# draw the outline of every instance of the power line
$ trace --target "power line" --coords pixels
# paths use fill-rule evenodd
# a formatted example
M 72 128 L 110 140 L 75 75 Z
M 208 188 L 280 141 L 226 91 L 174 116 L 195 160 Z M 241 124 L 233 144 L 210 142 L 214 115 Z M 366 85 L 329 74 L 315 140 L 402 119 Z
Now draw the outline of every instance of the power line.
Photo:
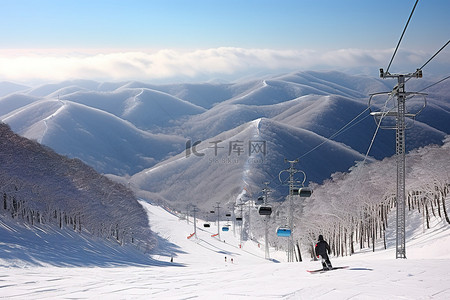
M 408 26 L 410 20 L 412 16 L 417 4 L 419 0 L 416 0 L 416 1 L 410 15 L 402 33 L 395 50 L 388 66 L 386 70 L 386 74 L 388 72 L 390 67 L 397 52 L 400 44 Z

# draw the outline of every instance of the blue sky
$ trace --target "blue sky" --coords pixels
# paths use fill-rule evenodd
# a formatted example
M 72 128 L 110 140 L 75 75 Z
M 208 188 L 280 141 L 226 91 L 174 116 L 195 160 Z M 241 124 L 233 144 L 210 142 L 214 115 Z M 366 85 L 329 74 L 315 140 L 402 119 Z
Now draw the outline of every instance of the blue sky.
M 277 0 L 189 0 L 130 0 L 126 1 L 66 0 L 0 0 L 0 63 L 11 72 L 0 71 L 0 79 L 29 80 L 39 76 L 53 80 L 74 77 L 86 77 L 103 80 L 120 80 L 133 79 L 152 80 L 201 79 L 239 76 L 253 72 L 273 72 L 292 69 L 360 69 L 364 72 L 373 67 L 375 75 L 379 67 L 386 67 L 413 6 L 416 0 L 382 0 L 372 1 L 350 0 Z M 411 64 L 412 71 L 421 65 L 450 38 L 450 0 L 420 0 L 400 48 L 398 63 L 399 68 L 406 68 Z M 57 70 L 55 77 L 39 75 L 44 67 L 44 61 Z M 447 48 L 438 58 L 450 66 L 450 52 Z M 431 70 L 435 74 L 443 73 L 442 63 Z M 206 57 L 205 61 L 196 67 L 196 62 Z

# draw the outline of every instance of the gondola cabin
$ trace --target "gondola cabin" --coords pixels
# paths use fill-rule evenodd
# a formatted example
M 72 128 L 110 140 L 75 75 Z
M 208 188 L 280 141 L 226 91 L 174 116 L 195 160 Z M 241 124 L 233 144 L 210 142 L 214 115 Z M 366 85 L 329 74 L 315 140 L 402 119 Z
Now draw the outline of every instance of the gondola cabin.
M 278 226 L 277 232 L 277 236 L 282 237 L 289 237 L 291 234 L 291 229 L 289 227 L 285 226 L 280 226 L 279 228 Z
M 272 212 L 272 207 L 270 206 L 260 206 L 258 210 L 259 214 L 262 215 L 268 215 L 270 216 Z

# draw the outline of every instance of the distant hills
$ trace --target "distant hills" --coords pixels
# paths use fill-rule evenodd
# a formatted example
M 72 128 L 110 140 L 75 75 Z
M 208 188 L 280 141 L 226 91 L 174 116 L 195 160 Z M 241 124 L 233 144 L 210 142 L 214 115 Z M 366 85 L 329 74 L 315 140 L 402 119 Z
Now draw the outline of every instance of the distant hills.
M 69 157 L 77 157 L 96 169 L 128 184 L 145 196 L 177 206 L 183 206 L 190 202 L 207 207 L 216 202 L 234 202 L 238 196 L 258 194 L 263 181 L 271 181 L 275 199 L 281 199 L 287 191 L 278 181 L 278 173 L 288 167 L 283 158 L 300 160 L 298 167 L 307 174 L 305 185 L 310 181 L 321 182 L 337 171 L 345 171 L 365 156 L 377 127 L 367 109 L 369 93 L 391 91 L 396 82 L 363 76 L 353 76 L 338 72 L 299 72 L 244 82 L 222 83 L 154 85 L 137 82 L 108 83 L 80 80 L 50 84 L 32 88 L 0 82 L 0 119 L 21 135 L 38 141 Z M 450 133 L 450 105 L 448 99 L 448 82 L 427 89 L 427 107 L 407 132 L 407 150 L 434 143 L 441 144 L 444 137 Z M 379 130 L 369 154 L 369 160 L 387 158 L 395 153 L 395 131 Z M 407 91 L 413 91 L 428 86 L 433 81 L 421 79 L 407 81 Z M 421 99 L 414 98 L 407 102 L 410 109 L 420 106 Z M 375 109 L 382 107 L 383 103 L 377 102 Z M 265 152 L 255 152 L 264 145 Z

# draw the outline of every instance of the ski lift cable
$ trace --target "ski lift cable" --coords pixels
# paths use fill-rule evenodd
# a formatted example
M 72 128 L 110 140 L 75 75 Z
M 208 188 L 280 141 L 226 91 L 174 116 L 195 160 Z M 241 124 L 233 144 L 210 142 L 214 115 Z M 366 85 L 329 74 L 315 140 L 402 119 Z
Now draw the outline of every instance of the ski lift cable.
M 377 134 L 380 128 L 382 120 L 390 111 L 391 110 L 386 110 L 387 105 L 391 98 L 392 98 L 392 94 L 391 93 L 384 103 L 383 112 L 381 115 L 379 122 L 377 122 L 377 127 L 375 131 L 366 153 L 364 159 L 361 164 L 361 167 L 356 169 L 356 176 L 355 174 L 356 179 L 354 180 L 359 180 L 359 178 L 361 175 L 362 168 L 367 160 L 369 154 L 372 147 Z
M 389 71 L 389 69 L 398 50 L 400 44 L 405 33 L 411 18 L 417 5 L 419 0 L 416 0 L 416 1 L 409 17 L 401 35 L 394 52 L 392 57 L 386 70 L 386 73 L 390 72 Z
M 383 110 L 384 112 L 381 116 L 379 122 L 377 122 L 377 127 L 375 131 L 371 141 L 369 145 L 368 149 L 365 155 L 365 157 L 362 163 L 364 166 L 364 164 L 366 161 L 372 147 L 377 134 L 381 125 L 382 119 L 388 114 L 390 110 L 387 110 L 385 111 L 386 108 L 388 103 L 392 97 L 392 94 L 390 94 L 386 101 L 385 101 Z
M 391 110 L 385 110 L 381 115 L 379 122 L 377 123 L 377 127 L 375 131 L 367 151 L 365 155 L 364 159 L 361 164 L 361 167 L 360 167 L 356 169 L 355 180 L 356 181 L 360 180 L 360 177 L 362 173 L 362 168 L 365 164 L 367 160 L 369 154 L 372 147 L 377 134 L 380 128 L 382 120 L 389 112 Z M 390 95 L 386 101 L 384 107 L 386 107 L 389 100 L 392 96 Z M 352 187 L 355 188 L 355 186 Z
M 300 159 L 304 157 L 331 140 L 339 135 L 345 131 L 356 125 L 369 116 L 369 115 L 366 116 L 360 120 L 350 126 L 350 124 L 356 120 L 368 110 L 370 109 L 369 107 L 365 109 L 350 121 L 342 127 L 336 132 L 324 141 L 319 144 L 296 159 Z M 282 183 L 278 183 L 280 184 L 276 184 L 275 188 L 282 185 Z M 272 176 L 273 178 L 274 180 L 275 176 Z
M 366 116 L 350 126 L 350 124 L 356 120 L 368 110 L 371 108 L 369 107 L 365 109 L 350 121 L 342 127 L 336 132 L 324 141 L 319 144 L 296 159 L 300 159 L 304 157 L 323 145 L 324 144 L 330 141 L 345 131 L 351 128 L 359 123 L 371 115 Z M 282 185 L 282 183 L 277 183 L 274 188 L 276 189 L 278 187 Z M 389 100 L 389 97 L 385 104 L 386 107 L 386 105 Z M 272 179 L 275 179 L 275 176 L 272 176 Z M 276 179 L 275 182 L 277 182 Z
M 334 138 L 339 135 L 346 130 L 352 127 L 367 117 L 367 116 L 362 119 L 348 128 L 347 128 L 351 123 L 357 119 L 368 110 L 370 109 L 368 108 L 367 108 L 364 110 L 355 117 L 350 121 L 342 127 L 336 132 L 324 141 L 319 144 L 296 159 L 300 159 L 304 157 L 310 153 L 314 151 L 321 146 Z
M 350 126 L 346 128 L 338 134 L 341 134 L 355 126 L 370 116 L 371 115 L 366 115 L 366 116 L 362 118 Z
M 421 70 L 433 59 L 450 43 L 450 40 L 448 40 L 432 57 L 427 61 L 418 69 L 416 70 Z M 411 79 L 413 77 L 410 77 L 405 80 L 405 83 Z M 422 91 L 425 89 L 421 90 Z
M 450 42 L 450 40 L 448 40 L 435 54 L 423 65 L 422 66 L 419 70 L 421 70 L 433 59 L 447 46 Z
M 442 82 L 450 78 L 450 75 L 446 77 L 426 87 L 420 90 L 419 92 L 421 92 L 429 88 Z

